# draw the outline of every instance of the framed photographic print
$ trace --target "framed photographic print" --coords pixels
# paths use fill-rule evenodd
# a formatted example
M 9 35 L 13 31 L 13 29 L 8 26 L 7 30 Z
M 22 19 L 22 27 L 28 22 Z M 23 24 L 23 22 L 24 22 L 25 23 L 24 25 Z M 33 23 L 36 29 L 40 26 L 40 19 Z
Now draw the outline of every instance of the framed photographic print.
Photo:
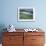
M 18 10 L 18 21 L 35 21 L 35 8 L 27 7 L 19 7 Z

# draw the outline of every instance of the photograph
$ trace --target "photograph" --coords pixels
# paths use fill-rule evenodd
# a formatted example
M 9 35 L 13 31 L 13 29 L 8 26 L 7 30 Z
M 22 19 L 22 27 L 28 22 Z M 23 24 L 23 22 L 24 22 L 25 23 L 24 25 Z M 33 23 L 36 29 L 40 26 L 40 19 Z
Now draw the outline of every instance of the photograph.
M 30 7 L 19 7 L 18 10 L 18 21 L 34 21 L 35 19 L 35 9 Z

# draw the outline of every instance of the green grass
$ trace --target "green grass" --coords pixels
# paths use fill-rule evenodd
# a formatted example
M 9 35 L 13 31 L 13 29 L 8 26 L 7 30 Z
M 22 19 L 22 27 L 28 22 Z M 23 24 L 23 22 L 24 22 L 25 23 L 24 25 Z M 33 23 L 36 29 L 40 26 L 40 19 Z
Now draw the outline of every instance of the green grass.
M 33 15 L 26 14 L 20 13 L 20 19 L 33 19 Z

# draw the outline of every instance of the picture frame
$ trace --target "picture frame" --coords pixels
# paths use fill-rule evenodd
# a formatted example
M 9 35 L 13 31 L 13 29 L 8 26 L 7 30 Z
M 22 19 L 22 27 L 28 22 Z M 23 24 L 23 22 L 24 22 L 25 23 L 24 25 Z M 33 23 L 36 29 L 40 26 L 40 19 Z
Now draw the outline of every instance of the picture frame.
M 19 7 L 18 10 L 18 21 L 35 21 L 35 8 L 29 7 Z

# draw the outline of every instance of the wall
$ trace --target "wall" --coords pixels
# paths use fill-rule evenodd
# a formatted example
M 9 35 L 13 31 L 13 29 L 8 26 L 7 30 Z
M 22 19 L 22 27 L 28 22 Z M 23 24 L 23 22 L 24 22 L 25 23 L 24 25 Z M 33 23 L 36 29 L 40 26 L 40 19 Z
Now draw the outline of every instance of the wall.
M 2 28 L 3 26 L 3 28 L 9 26 L 7 25 L 12 24 L 17 28 L 30 28 L 28 27 L 32 28 L 41 27 L 43 30 L 44 28 L 45 33 L 46 31 L 46 0 L 0 0 L 0 32 Z M 17 19 L 17 8 L 20 7 L 34 7 L 35 9 L 35 15 L 36 19 L 33 23 L 33 21 L 31 22 L 18 22 Z
M 17 28 L 27 28 L 31 27 L 29 28 L 34 27 L 32 28 L 36 27 L 39 27 L 39 25 L 42 27 L 46 28 L 46 20 L 45 22 L 46 18 L 46 7 L 45 3 L 46 5 L 46 0 L 0 0 L 1 4 L 1 9 L 0 22 L 0 26 L 2 24 L 6 26 L 10 24 L 12 24 Z M 34 7 L 35 9 L 35 15 L 36 19 L 34 23 L 33 21 L 31 22 L 18 22 L 17 19 L 17 8 L 20 7 Z

